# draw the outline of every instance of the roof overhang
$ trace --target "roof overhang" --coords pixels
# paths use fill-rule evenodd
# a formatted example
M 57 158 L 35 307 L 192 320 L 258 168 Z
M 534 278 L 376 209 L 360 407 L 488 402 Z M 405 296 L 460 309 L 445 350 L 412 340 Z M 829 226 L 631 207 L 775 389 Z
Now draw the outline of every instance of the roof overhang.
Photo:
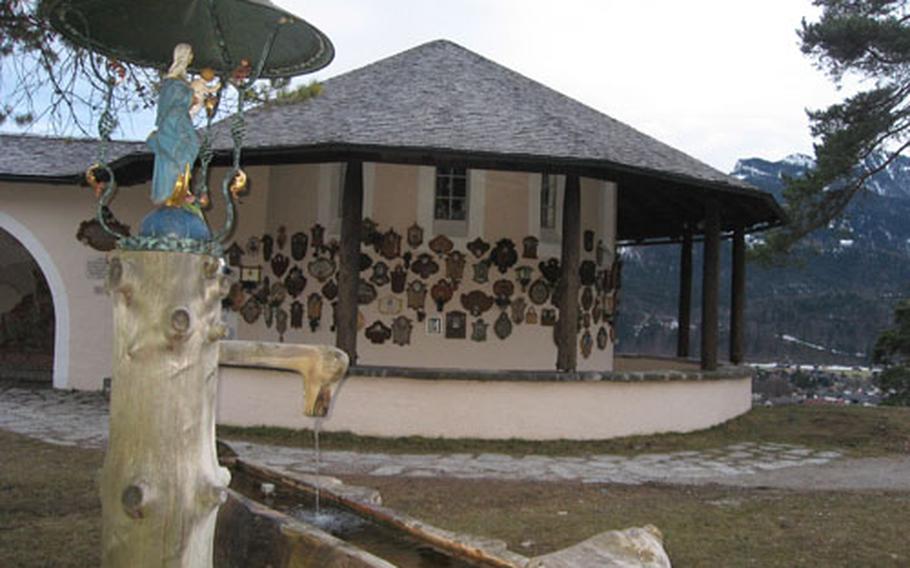
M 702 232 L 706 206 L 716 200 L 721 212 L 722 231 L 726 233 L 740 228 L 748 232 L 756 232 L 783 224 L 786 218 L 784 211 L 771 194 L 758 189 L 691 178 L 666 172 L 641 169 L 607 161 L 545 156 L 510 154 L 422 147 L 384 146 L 364 144 L 326 143 L 300 147 L 259 147 L 244 149 L 243 161 L 246 166 L 338 162 L 357 160 L 370 162 L 424 165 L 460 164 L 470 168 L 548 173 L 572 174 L 616 183 L 618 188 L 618 216 L 617 239 L 620 244 L 648 244 L 680 241 L 688 231 L 697 238 Z M 121 185 L 133 185 L 150 180 L 154 156 L 150 153 L 133 153 L 115 160 L 112 164 Z M 50 183 L 81 183 L 81 176 L 75 175 L 68 178 L 17 180 Z M 218 150 L 211 164 L 215 166 L 230 164 L 231 156 L 228 150 Z

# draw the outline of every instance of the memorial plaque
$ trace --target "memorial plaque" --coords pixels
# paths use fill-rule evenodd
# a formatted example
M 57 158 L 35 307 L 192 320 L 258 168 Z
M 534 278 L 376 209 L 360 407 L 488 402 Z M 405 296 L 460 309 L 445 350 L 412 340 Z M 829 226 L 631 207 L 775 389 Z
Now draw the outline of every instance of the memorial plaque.
M 487 337 L 487 332 L 488 324 L 482 319 L 475 320 L 472 324 L 472 333 L 471 338 L 473 341 L 482 342 L 486 341 Z
M 459 311 L 454 311 L 446 314 L 445 327 L 445 337 L 451 339 L 464 339 L 466 336 L 466 313 Z
M 365 333 L 366 337 L 374 344 L 382 344 L 390 338 L 392 334 L 392 330 L 381 321 L 377 320 L 368 327 L 366 328 Z
M 417 248 L 423 244 L 424 236 L 424 230 L 416 222 L 407 229 L 407 239 L 408 245 L 412 248 Z
M 86 277 L 90 280 L 105 280 L 107 277 L 108 269 L 108 265 L 106 257 L 101 256 L 93 258 L 86 261 L 86 267 L 85 271 Z
M 308 247 L 308 236 L 303 232 L 296 232 L 291 238 L 291 255 L 293 259 L 299 261 L 303 259 L 306 255 Z
M 494 331 L 497 337 L 501 340 L 503 340 L 510 336 L 513 328 L 512 323 L 506 311 L 502 311 L 499 316 L 494 325 Z
M 482 239 L 482 238 L 478 237 L 468 243 L 467 247 L 470 252 L 477 258 L 481 258 L 489 249 L 491 246 Z
M 411 320 L 405 316 L 399 316 L 394 319 L 391 327 L 393 343 L 400 346 L 409 345 L 413 326 Z

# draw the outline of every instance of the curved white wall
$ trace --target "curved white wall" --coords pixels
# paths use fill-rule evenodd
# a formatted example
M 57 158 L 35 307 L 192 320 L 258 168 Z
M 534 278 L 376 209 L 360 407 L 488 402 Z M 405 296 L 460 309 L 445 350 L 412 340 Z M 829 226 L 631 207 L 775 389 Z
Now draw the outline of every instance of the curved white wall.
M 321 424 L 324 431 L 347 431 L 362 435 L 386 437 L 410 436 L 494 439 L 517 438 L 540 440 L 555 439 L 602 439 L 627 435 L 693 431 L 718 424 L 748 411 L 751 406 L 751 377 L 733 379 L 625 382 L 613 381 L 492 381 L 351 377 L 341 386 L 330 417 Z M 301 415 L 303 392 L 300 376 L 287 372 L 222 367 L 220 371 L 218 423 L 241 426 L 267 425 L 289 428 L 313 428 L 313 421 Z

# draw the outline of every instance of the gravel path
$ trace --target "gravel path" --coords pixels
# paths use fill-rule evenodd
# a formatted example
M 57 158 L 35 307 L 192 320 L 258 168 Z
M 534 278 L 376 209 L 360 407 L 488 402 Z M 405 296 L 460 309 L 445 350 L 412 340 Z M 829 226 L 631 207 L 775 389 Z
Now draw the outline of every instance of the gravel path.
M 741 443 L 703 451 L 689 451 L 631 456 L 595 455 L 572 457 L 529 456 L 517 457 L 499 454 L 396 454 L 326 451 L 321 456 L 321 474 L 363 474 L 377 476 L 483 478 L 506 480 L 579 481 L 587 483 L 623 483 L 718 484 L 749 487 L 769 487 L 808 490 L 891 490 L 910 491 L 910 456 L 882 458 L 848 459 L 837 452 L 819 451 L 796 445 L 765 443 Z M 101 394 L 44 389 L 33 390 L 0 384 L 0 428 L 56 444 L 103 448 L 107 438 L 107 404 Z M 240 456 L 277 468 L 302 473 L 314 473 L 316 460 L 312 450 L 274 446 L 235 441 L 231 443 Z

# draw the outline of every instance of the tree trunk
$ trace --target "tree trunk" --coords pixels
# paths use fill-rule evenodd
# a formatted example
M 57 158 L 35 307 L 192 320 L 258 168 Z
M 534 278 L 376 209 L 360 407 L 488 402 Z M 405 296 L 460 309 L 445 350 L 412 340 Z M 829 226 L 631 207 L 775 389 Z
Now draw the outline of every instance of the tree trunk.
M 215 446 L 215 412 L 219 343 L 225 332 L 220 322 L 221 300 L 225 292 L 218 259 L 189 253 L 119 251 L 112 254 L 108 278 L 114 306 L 113 376 L 110 411 L 110 440 L 101 475 L 103 566 L 120 567 L 189 567 L 212 566 L 214 525 L 218 508 L 225 498 L 230 473 L 218 464 Z

